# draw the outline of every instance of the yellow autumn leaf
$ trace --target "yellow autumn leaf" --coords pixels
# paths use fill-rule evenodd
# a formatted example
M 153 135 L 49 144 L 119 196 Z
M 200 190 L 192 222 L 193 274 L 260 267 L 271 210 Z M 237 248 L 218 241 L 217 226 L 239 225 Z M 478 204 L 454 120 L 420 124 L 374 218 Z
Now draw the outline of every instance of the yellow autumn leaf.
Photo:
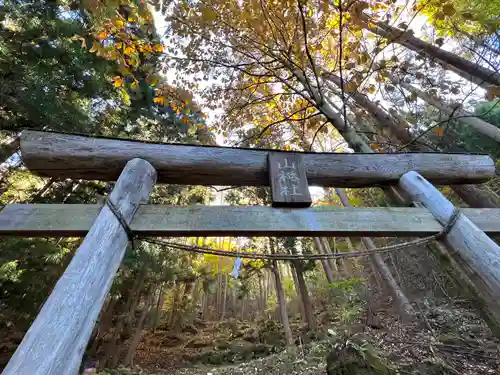
M 105 31 L 100 32 L 97 36 L 97 38 L 101 40 L 105 39 L 107 35 Z
M 127 21 L 130 22 L 135 22 L 135 19 L 132 17 L 128 17 Z
M 134 53 L 135 52 L 135 48 L 132 46 L 127 46 L 124 50 L 125 55 L 130 55 Z
M 206 114 L 203 113 L 201 116 L 202 119 L 206 119 Z
M 124 22 L 121 20 L 117 20 L 116 19 L 115 24 L 118 28 L 122 28 L 124 26 Z
M 138 83 L 139 82 L 135 81 L 131 83 L 130 87 L 133 89 L 137 89 L 138 87 Z
M 133 67 L 135 67 L 139 66 L 140 60 L 134 57 L 130 57 L 129 60 L 129 65 Z
M 283 150 L 288 151 L 292 150 L 291 149 L 291 146 L 289 145 L 285 145 L 284 147 L 283 145 Z
M 370 85 L 367 87 L 367 91 L 371 94 L 374 94 L 376 91 L 376 87 L 374 85 Z
M 165 101 L 165 98 L 161 96 L 162 97 L 156 97 L 152 100 L 156 103 L 163 105 Z
M 113 81 L 115 87 L 121 87 L 123 84 L 123 78 L 119 76 L 115 76 L 112 81 Z
M 164 47 L 160 44 L 156 44 L 156 46 L 155 44 L 153 48 L 154 50 L 154 51 L 159 53 L 163 52 Z
M 208 130 L 211 131 L 215 131 L 216 129 L 216 127 L 209 127 Z
M 441 127 L 438 127 L 434 128 L 435 135 L 436 134 L 438 137 L 442 137 L 444 134 L 444 129 Z
M 224 132 L 221 134 L 225 137 L 229 137 L 229 133 L 228 132 Z
M 123 47 L 123 43 L 122 42 L 118 42 L 116 43 L 115 44 L 115 48 L 120 49 Z

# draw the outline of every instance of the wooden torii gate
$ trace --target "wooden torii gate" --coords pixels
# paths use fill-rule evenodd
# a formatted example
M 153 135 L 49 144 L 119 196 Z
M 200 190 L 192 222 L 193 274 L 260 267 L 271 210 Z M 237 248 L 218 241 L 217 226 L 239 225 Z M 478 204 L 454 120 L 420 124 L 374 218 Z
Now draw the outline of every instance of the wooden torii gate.
M 15 204 L 4 207 L 0 214 L 0 234 L 23 236 L 86 236 L 5 369 L 3 375 L 25 374 L 44 375 L 76 374 L 93 327 L 130 241 L 126 228 L 139 235 L 160 236 L 346 236 L 350 237 L 405 236 L 421 237 L 446 232 L 443 241 L 458 253 L 496 297 L 500 299 L 500 248 L 486 234 L 500 235 L 500 209 L 456 209 L 429 181 L 439 184 L 481 183 L 496 175 L 493 160 L 486 155 L 423 153 L 369 154 L 306 153 L 201 146 L 169 145 L 31 131 L 24 131 L 21 136 L 21 150 L 23 161 L 30 170 L 40 175 L 51 177 L 117 181 L 106 205 L 56 204 Z M 271 185 L 274 207 L 208 206 L 171 206 L 146 204 L 157 179 L 160 183 L 240 186 L 251 185 Z M 309 184 L 322 186 L 355 187 L 397 185 L 424 208 L 336 208 L 326 207 L 310 208 Z

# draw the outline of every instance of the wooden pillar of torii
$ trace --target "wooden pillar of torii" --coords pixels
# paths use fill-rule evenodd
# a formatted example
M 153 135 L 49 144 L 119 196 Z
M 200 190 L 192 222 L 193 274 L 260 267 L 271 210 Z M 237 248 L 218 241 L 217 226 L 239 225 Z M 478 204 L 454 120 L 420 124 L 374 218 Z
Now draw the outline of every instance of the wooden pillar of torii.
M 84 240 L 5 369 L 3 375 L 25 374 L 44 375 L 76 374 L 91 331 L 123 257 L 128 243 L 127 226 L 136 234 L 155 236 L 206 236 L 215 235 L 250 236 L 371 236 L 427 236 L 443 232 L 443 226 L 447 228 L 443 241 L 456 251 L 494 295 L 500 297 L 500 248 L 486 235 L 500 233 L 500 209 L 463 209 L 459 212 L 428 180 L 441 184 L 474 183 L 486 181 L 495 175 L 493 160 L 485 155 L 439 154 L 340 154 L 290 153 L 262 150 L 156 144 L 27 131 L 21 135 L 21 150 L 24 162 L 30 170 L 43 176 L 85 179 L 118 180 L 106 206 L 61 204 L 7 205 L 0 213 L 0 234 L 34 236 L 85 236 Z M 211 185 L 271 185 L 274 207 L 226 207 L 202 206 L 182 207 L 145 204 L 158 176 L 158 182 Z M 398 184 L 415 201 L 421 202 L 425 208 L 352 208 L 310 207 L 309 183 L 322 186 L 356 187 Z
M 120 220 L 130 223 L 140 204 L 147 202 L 156 180 L 156 171 L 146 160 L 134 159 L 127 163 L 108 199 L 121 216 L 119 220 L 110 207 L 106 205 L 102 208 L 64 273 L 58 281 L 44 305 L 3 372 L 6 375 L 22 374 L 47 375 L 66 374 L 70 375 L 77 374 L 83 355 L 97 318 L 125 253 L 129 240 L 128 236 Z

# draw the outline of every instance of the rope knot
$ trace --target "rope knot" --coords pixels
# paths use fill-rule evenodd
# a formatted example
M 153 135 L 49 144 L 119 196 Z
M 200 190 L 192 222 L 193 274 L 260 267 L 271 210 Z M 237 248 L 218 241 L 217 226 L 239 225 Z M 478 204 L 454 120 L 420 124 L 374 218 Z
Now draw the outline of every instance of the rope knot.
M 134 241 L 136 237 L 136 236 L 125 219 L 122 214 L 116 206 L 111 200 L 108 196 L 105 202 L 106 202 L 106 206 L 108 207 L 120 224 L 126 233 L 129 240 L 132 246 L 133 249 L 134 247 Z

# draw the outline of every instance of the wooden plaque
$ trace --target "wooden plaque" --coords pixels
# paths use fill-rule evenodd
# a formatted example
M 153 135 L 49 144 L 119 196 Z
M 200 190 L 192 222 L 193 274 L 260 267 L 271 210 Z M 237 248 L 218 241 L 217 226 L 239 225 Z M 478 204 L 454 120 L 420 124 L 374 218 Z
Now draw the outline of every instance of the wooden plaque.
M 284 153 L 270 152 L 268 155 L 268 163 L 270 184 L 272 193 L 272 203 L 273 207 L 309 207 L 312 203 L 304 166 L 301 155 L 292 153 Z

